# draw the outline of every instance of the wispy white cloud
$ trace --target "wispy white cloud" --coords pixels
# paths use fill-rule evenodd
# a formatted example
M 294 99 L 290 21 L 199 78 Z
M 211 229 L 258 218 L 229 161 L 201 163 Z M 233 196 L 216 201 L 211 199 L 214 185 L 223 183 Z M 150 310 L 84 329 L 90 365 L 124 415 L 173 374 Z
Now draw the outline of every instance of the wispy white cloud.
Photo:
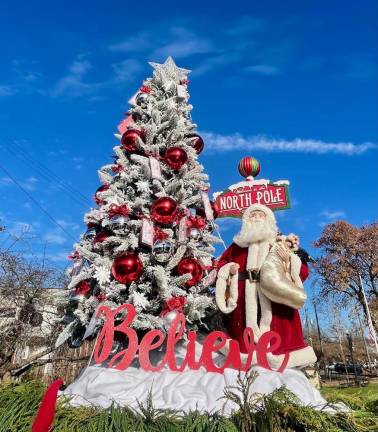
M 82 56 L 79 56 L 68 68 L 68 73 L 58 80 L 52 87 L 49 92 L 50 96 L 55 97 L 60 97 L 62 96 L 71 98 L 84 97 L 90 98 L 90 100 L 96 100 L 100 98 L 100 94 L 105 90 L 129 81 L 133 79 L 136 73 L 141 69 L 141 63 L 134 59 L 129 59 L 122 61 L 113 63 L 108 77 L 101 81 L 90 81 L 87 76 L 94 67 L 90 61 Z
M 281 71 L 279 67 L 272 65 L 260 64 L 255 65 L 249 66 L 244 69 L 245 72 L 250 73 L 264 75 L 270 76 L 273 75 L 278 75 Z
M 212 41 L 208 38 L 200 35 L 190 30 L 184 26 L 174 23 L 170 25 L 164 25 L 153 28 L 149 31 L 141 31 L 119 42 L 109 45 L 108 49 L 113 52 L 132 53 L 145 53 L 149 52 L 148 57 L 155 60 L 162 59 L 171 56 L 182 59 L 197 54 L 203 54 L 212 52 L 216 49 Z
M 14 183 L 13 182 L 9 177 L 1 177 L 0 180 L 0 187 L 3 186 L 7 186 Z
M 120 62 L 112 63 L 113 75 L 110 79 L 111 82 L 116 82 L 116 83 L 128 81 L 132 80 L 135 76 L 136 73 L 138 73 L 142 66 L 137 60 L 133 59 L 127 59 Z
M 341 218 L 345 218 L 346 216 L 345 212 L 340 210 L 332 211 L 327 210 L 323 210 L 320 214 L 320 216 L 322 216 L 326 218 L 328 220 L 333 220 Z
M 32 176 L 31 176 L 26 179 L 26 180 L 21 183 L 24 188 L 25 189 L 29 191 L 35 190 L 38 180 L 36 177 Z
M 60 231 L 54 230 L 47 233 L 43 236 L 43 240 L 48 243 L 52 244 L 61 245 L 65 244 L 67 240 L 66 236 L 62 235 Z
M 50 91 L 50 95 L 54 97 L 60 96 L 79 97 L 90 94 L 97 90 L 99 83 L 90 83 L 83 80 L 92 68 L 92 64 L 86 59 L 77 59 L 68 67 L 68 73 L 57 81 Z
M 151 33 L 143 31 L 129 37 L 119 42 L 109 45 L 108 50 L 116 52 L 138 52 L 146 50 L 151 48 L 153 41 L 151 37 Z
M 6 85 L 0 85 L 0 97 L 5 97 L 13 95 L 15 92 L 16 94 L 16 88 L 15 90 L 14 86 Z
M 202 132 L 202 136 L 207 144 L 206 147 L 209 151 L 216 152 L 223 152 L 239 150 L 256 150 L 270 152 L 294 152 L 324 154 L 331 153 L 349 155 L 356 155 L 364 153 L 370 150 L 378 148 L 378 144 L 370 142 L 358 144 L 347 142 L 330 142 L 312 139 L 306 139 L 296 138 L 292 140 L 278 139 L 268 137 L 263 135 L 259 135 L 250 137 L 244 137 L 238 133 L 231 135 L 222 135 L 209 132 Z
M 219 227 L 219 231 L 222 232 L 231 231 L 231 230 L 236 232 L 237 229 L 240 228 L 241 221 L 237 218 L 221 218 L 216 220 L 216 222 Z
M 80 227 L 77 223 L 65 220 L 66 219 L 57 219 L 57 222 L 64 228 L 68 228 L 74 230 L 76 230 L 80 228 Z
M 193 32 L 183 27 L 174 27 L 170 29 L 170 41 L 164 44 L 151 53 L 152 58 L 164 58 L 170 55 L 177 59 L 185 58 L 197 54 L 205 54 L 210 52 L 214 52 L 216 48 L 210 39 L 200 36 Z

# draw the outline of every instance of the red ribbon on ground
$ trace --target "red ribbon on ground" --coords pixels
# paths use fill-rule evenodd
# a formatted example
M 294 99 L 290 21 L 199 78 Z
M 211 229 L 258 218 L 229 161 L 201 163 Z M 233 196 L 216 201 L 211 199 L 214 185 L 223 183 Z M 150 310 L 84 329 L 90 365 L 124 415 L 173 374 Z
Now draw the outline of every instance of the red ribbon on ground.
M 55 409 L 57 394 L 60 388 L 64 383 L 62 379 L 58 379 L 51 384 L 46 391 L 44 395 L 39 408 L 35 419 L 32 426 L 32 432 L 49 432 L 54 419 L 55 413 Z

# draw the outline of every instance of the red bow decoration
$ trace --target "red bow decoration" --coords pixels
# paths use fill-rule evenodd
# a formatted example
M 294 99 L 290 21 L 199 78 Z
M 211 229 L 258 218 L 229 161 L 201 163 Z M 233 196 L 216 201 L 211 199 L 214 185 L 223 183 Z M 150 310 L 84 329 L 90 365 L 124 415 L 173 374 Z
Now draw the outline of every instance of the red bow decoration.
M 180 80 L 180 84 L 183 85 L 187 85 L 191 82 L 187 79 L 183 80 Z
M 150 87 L 146 86 L 142 86 L 140 89 L 140 92 L 149 94 L 150 92 L 151 94 L 152 90 Z
M 106 299 L 106 297 L 105 293 L 101 292 L 99 294 L 94 297 L 100 302 L 100 303 Z
M 118 164 L 114 165 L 112 165 L 111 169 L 113 173 L 118 173 L 123 171 L 124 170 L 122 166 Z
M 112 218 L 117 215 L 124 216 L 128 216 L 129 212 L 129 210 L 126 204 L 118 206 L 117 204 L 111 204 L 109 208 L 108 213 L 109 218 Z
M 72 260 L 77 259 L 81 258 L 80 257 L 80 255 L 78 251 L 76 251 L 72 253 L 68 256 L 68 259 Z
M 203 218 L 199 216 L 188 216 L 187 219 L 187 226 L 189 229 L 192 228 L 196 228 L 200 230 L 202 230 L 206 225 L 206 220 Z
M 168 234 L 163 231 L 157 227 L 154 227 L 154 242 L 158 240 L 166 240 L 164 239 L 168 238 Z
M 165 304 L 163 309 L 160 315 L 161 316 L 163 317 L 171 311 L 175 310 L 179 312 L 182 312 L 184 307 L 186 303 L 186 298 L 183 296 L 173 296 L 165 301 Z
M 215 259 L 212 259 L 212 264 L 208 266 L 203 266 L 203 269 L 207 271 L 210 271 L 214 269 L 218 271 L 219 269 L 219 261 Z

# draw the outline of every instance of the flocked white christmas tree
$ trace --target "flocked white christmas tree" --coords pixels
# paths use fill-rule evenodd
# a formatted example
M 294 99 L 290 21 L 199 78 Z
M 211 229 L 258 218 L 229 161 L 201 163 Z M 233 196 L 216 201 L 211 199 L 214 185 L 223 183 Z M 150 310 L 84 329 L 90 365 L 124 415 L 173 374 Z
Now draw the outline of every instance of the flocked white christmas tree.
M 89 230 L 82 236 L 72 255 L 73 266 L 70 270 L 69 296 L 64 321 L 67 325 L 56 344 L 60 344 L 68 339 L 73 346 L 79 346 L 84 337 L 95 334 L 101 324 L 95 313 L 100 303 L 114 308 L 121 303 L 134 304 L 137 313 L 132 325 L 136 330 L 147 330 L 155 328 L 166 330 L 178 311 L 185 313 L 188 329 L 198 329 L 210 309 L 214 308 L 214 300 L 208 289 L 215 277 L 215 271 L 212 267 L 213 242 L 220 240 L 212 234 L 214 227 L 211 205 L 208 200 L 208 178 L 198 160 L 198 154 L 202 151 L 204 144 L 200 136 L 195 133 L 196 126 L 191 120 L 187 76 L 190 71 L 176 66 L 170 56 L 163 64 L 150 63 L 154 70 L 153 77 L 145 80 L 139 91 L 130 101 L 132 108 L 119 126 L 120 134 L 115 134 L 121 141 L 114 149 L 115 163 L 103 166 L 98 172 L 102 184 L 95 194 L 96 208 L 91 209 L 84 217 Z

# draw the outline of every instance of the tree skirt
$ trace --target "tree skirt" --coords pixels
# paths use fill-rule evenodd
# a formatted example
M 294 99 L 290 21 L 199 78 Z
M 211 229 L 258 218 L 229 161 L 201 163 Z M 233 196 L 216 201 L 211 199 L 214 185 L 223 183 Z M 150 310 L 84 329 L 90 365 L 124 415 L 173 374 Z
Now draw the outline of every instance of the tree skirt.
M 208 372 L 203 368 L 196 370 L 187 369 L 182 372 L 174 372 L 166 368 L 159 372 L 147 372 L 139 367 L 136 360 L 128 369 L 121 371 L 96 365 L 87 367 L 77 379 L 60 394 L 71 397 L 70 404 L 74 406 L 87 405 L 92 405 L 106 408 L 113 402 L 120 406 L 128 406 L 138 410 L 138 401 L 143 404 L 151 391 L 154 408 L 179 410 L 185 412 L 192 410 L 207 411 L 216 411 L 223 410 L 223 415 L 228 415 L 237 408 L 235 404 L 223 398 L 225 388 L 237 385 L 239 371 L 232 369 L 225 369 L 223 374 L 212 372 Z M 287 369 L 282 373 L 273 371 L 258 366 L 251 368 L 258 374 L 251 387 L 251 393 L 266 395 L 283 386 L 295 394 L 303 405 L 309 405 L 317 409 L 332 410 L 316 388 L 312 387 L 303 372 L 297 369 Z M 184 355 L 184 350 L 178 350 L 176 357 L 179 364 Z M 215 363 L 224 362 L 224 357 L 219 353 Z

